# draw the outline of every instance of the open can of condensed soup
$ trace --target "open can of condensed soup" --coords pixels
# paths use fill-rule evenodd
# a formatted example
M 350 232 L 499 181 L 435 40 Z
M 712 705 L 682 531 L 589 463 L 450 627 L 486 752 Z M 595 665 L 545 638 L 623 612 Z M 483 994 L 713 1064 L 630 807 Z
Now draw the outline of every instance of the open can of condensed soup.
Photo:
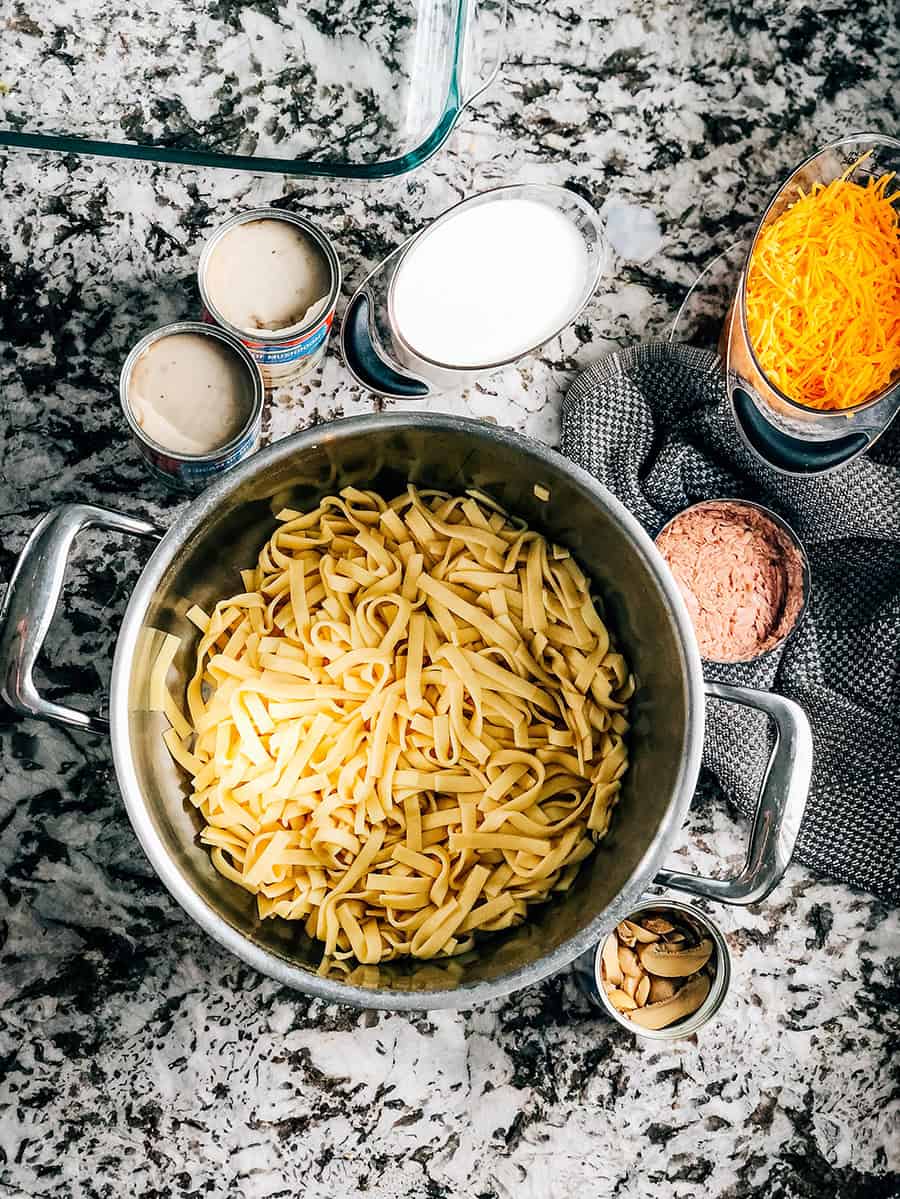
M 120 402 L 134 438 L 153 473 L 175 488 L 198 492 L 225 471 L 255 451 L 259 447 L 265 390 L 258 365 L 241 341 L 229 333 L 204 322 L 179 322 L 156 330 L 143 337 L 127 357 L 120 376 Z
M 199 263 L 198 280 L 205 317 L 241 340 L 259 365 L 266 388 L 286 385 L 312 370 L 324 356 L 341 286 L 341 269 L 331 240 L 304 217 L 274 208 L 260 208 L 238 214 L 220 226 L 205 244 Z

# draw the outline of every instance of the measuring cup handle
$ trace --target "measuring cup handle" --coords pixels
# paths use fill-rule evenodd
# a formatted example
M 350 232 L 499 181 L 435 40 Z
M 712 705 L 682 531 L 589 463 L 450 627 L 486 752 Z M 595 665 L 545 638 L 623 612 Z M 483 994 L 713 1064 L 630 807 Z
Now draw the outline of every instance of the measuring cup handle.
M 473 104 L 496 79 L 503 61 L 508 17 L 508 0 L 480 0 L 468 6 L 468 24 L 460 85 L 461 100 L 460 111 Z M 476 53 L 481 56 L 476 62 Z
M 380 357 L 372 339 L 369 320 L 370 300 L 365 290 L 360 290 L 352 299 L 345 313 L 341 334 L 342 351 L 348 368 L 361 384 L 377 394 L 400 398 L 423 398 L 429 395 L 429 388 L 420 381 L 395 370 Z
M 790 436 L 774 428 L 758 411 L 752 399 L 742 387 L 735 387 L 732 392 L 732 403 L 734 418 L 740 434 L 754 452 L 777 470 L 792 475 L 803 475 L 837 469 L 867 449 L 875 437 L 861 431 L 823 442 L 808 441 Z

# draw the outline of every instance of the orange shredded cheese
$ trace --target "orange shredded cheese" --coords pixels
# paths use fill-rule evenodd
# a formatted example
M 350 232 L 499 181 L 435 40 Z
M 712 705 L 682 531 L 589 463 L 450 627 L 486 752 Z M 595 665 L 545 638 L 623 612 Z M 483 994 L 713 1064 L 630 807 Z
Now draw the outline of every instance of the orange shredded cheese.
M 751 256 L 746 285 L 746 318 L 750 341 L 760 366 L 769 380 L 794 402 L 818 409 L 848 409 L 874 396 L 900 375 L 900 215 L 895 207 L 900 191 L 886 194 L 892 173 L 861 186 L 848 178 L 860 163 L 855 163 L 842 177 L 803 193 L 762 232 Z

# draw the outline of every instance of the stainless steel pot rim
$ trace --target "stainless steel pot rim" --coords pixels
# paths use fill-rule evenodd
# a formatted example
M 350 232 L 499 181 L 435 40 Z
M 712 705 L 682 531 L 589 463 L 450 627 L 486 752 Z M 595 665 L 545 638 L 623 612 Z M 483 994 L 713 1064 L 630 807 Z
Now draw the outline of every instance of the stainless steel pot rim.
M 349 418 L 304 430 L 257 453 L 225 474 L 191 503 L 166 533 L 145 566 L 129 602 L 117 640 L 112 673 L 110 716 L 112 752 L 122 797 L 134 831 L 154 869 L 175 900 L 214 940 L 252 967 L 282 983 L 327 1001 L 391 1010 L 461 1008 L 499 998 L 560 971 L 588 949 L 635 907 L 663 860 L 686 815 L 699 772 L 702 752 L 704 700 L 701 664 L 687 607 L 651 538 L 622 503 L 589 474 L 553 450 L 512 431 L 467 418 L 423 412 L 389 413 Z M 215 913 L 195 893 L 166 850 L 149 817 L 129 748 L 128 693 L 130 665 L 145 613 L 160 578 L 190 535 L 253 474 L 337 436 L 363 434 L 376 428 L 396 431 L 431 429 L 472 436 L 506 444 L 551 467 L 562 467 L 589 499 L 598 500 L 608 508 L 640 554 L 668 602 L 678 632 L 686 692 L 687 728 L 685 750 L 673 789 L 674 799 L 652 842 L 613 903 L 601 917 L 537 962 L 515 969 L 490 982 L 424 991 L 361 987 L 321 977 L 255 945 Z M 468 1003 L 467 993 L 478 992 Z

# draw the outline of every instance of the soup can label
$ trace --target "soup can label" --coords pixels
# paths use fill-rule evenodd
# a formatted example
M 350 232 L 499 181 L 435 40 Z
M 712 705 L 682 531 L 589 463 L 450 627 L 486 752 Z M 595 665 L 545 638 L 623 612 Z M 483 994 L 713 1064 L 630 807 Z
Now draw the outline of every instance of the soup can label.
M 141 444 L 142 453 L 152 473 L 169 485 L 191 491 L 202 490 L 223 473 L 257 450 L 260 443 L 260 430 L 248 430 L 245 437 L 231 448 L 227 455 L 209 460 L 195 460 L 168 455 L 146 441 Z
M 240 339 L 258 364 L 267 387 L 287 383 L 313 369 L 321 360 L 324 355 L 333 323 L 334 311 L 328 313 L 317 327 L 311 332 L 279 342 L 253 340 L 241 332 Z M 213 324 L 218 323 L 212 314 L 204 310 L 203 317 L 206 322 Z

